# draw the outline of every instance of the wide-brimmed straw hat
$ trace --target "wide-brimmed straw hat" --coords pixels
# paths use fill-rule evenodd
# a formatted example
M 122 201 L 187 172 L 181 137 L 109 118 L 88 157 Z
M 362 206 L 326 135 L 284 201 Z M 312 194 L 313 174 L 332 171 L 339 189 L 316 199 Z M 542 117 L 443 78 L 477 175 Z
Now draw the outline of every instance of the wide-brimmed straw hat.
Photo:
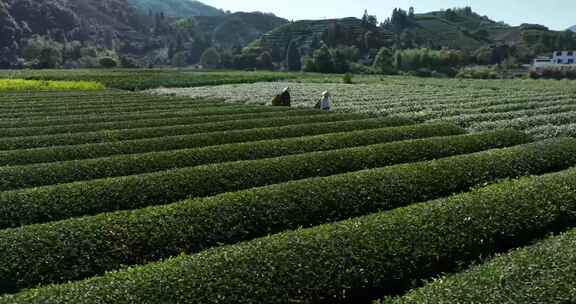
M 330 93 L 328 91 L 324 91 L 322 94 L 323 98 L 324 97 L 330 96 Z

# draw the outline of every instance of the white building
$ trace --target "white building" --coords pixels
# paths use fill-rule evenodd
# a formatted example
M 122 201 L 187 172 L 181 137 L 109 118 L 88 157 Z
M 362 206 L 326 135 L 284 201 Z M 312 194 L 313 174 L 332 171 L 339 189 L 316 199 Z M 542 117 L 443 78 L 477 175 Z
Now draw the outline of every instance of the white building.
M 567 65 L 576 64 L 576 51 L 557 51 L 553 53 L 553 57 L 552 59 L 555 64 Z
M 537 57 L 534 61 L 532 67 L 534 70 L 551 69 L 572 69 L 576 68 L 576 51 L 555 51 L 552 57 Z

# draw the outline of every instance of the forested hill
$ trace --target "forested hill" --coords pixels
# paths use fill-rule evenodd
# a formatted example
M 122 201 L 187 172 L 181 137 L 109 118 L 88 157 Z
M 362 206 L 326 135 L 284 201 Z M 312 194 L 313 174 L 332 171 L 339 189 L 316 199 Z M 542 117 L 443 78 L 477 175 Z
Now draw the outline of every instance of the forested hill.
M 180 17 L 184 18 L 194 16 L 222 16 L 226 14 L 221 10 L 197 1 L 189 0 L 128 0 L 132 5 L 144 13 L 153 12 L 162 12 L 168 16 L 173 17 Z
M 459 51 L 477 63 L 484 64 L 500 63 L 503 59 L 512 57 L 522 62 L 529 62 L 533 57 L 559 49 L 576 49 L 576 34 L 570 31 L 551 31 L 543 25 L 527 24 L 511 26 L 477 14 L 469 7 L 415 14 L 415 9 L 393 11 L 390 19 L 380 21 L 366 12 L 362 18 L 289 21 L 271 14 L 257 12 L 249 13 L 231 13 L 189 0 L 0 0 L 0 68 L 87 68 L 107 65 L 138 66 L 186 66 L 199 63 L 206 52 L 209 66 L 240 69 L 257 68 L 287 68 L 288 49 L 292 45 L 293 68 L 301 67 L 307 57 L 314 57 L 315 52 L 325 46 L 354 62 L 369 65 L 381 48 L 399 50 L 423 48 L 432 49 L 451 49 Z
M 0 5 L 0 66 L 14 65 L 22 54 L 29 38 L 39 36 L 62 42 L 67 41 L 91 41 L 96 45 L 112 48 L 113 41 L 134 41 L 141 40 L 144 36 L 145 21 L 126 0 L 1 0 Z
M 172 65 L 175 54 L 179 54 L 177 62 L 183 65 L 196 63 L 204 51 L 210 47 L 225 48 L 242 48 L 265 33 L 288 21 L 270 14 L 258 13 L 240 13 L 228 14 L 200 3 L 186 0 L 158 1 L 141 1 L 141 4 L 159 4 L 157 10 L 138 8 L 132 4 L 135 0 L 0 0 L 0 68 L 17 68 L 21 67 L 40 68 L 66 67 L 71 68 L 100 66 L 99 59 L 105 57 L 127 66 L 135 66 Z M 183 18 L 169 16 L 171 12 L 180 11 L 179 7 L 185 3 L 191 15 L 202 15 Z

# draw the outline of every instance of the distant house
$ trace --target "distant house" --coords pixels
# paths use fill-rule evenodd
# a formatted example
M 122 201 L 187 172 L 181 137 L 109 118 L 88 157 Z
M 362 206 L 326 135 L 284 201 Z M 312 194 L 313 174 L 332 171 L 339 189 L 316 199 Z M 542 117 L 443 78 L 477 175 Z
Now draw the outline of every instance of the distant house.
M 576 68 L 576 51 L 554 51 L 552 57 L 537 57 L 533 62 L 532 69 L 536 71 L 547 69 L 558 69 L 562 70 L 567 69 L 572 69 Z
M 576 51 L 555 51 L 552 59 L 555 64 L 565 65 L 569 65 L 576 64 Z

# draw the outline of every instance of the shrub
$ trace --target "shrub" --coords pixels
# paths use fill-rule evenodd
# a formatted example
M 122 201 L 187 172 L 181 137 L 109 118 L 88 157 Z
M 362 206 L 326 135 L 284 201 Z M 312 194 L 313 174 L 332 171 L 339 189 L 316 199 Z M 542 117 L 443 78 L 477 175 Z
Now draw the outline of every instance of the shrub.
M 346 84 L 353 84 L 353 78 L 351 74 L 350 73 L 346 73 L 342 78 L 343 83 Z
M 459 70 L 458 74 L 456 76 L 457 78 L 474 79 L 494 79 L 501 78 L 498 71 L 491 67 L 467 67 Z
M 5 278 L 4 286 L 25 287 L 41 282 L 45 283 L 79 278 L 117 268 L 121 265 L 143 263 L 183 252 L 194 252 L 223 243 L 231 243 L 302 226 L 330 222 L 381 210 L 389 209 L 466 190 L 470 187 L 504 177 L 538 173 L 568 166 L 574 163 L 574 140 L 557 140 L 543 143 L 450 158 L 429 162 L 402 165 L 292 182 L 201 199 L 185 201 L 170 205 L 133 211 L 126 211 L 0 231 L 0 261 L 11 261 L 0 265 L 0 278 Z M 415 151 L 453 154 L 477 149 L 484 144 L 489 144 L 489 137 L 485 134 L 451 138 L 422 140 L 389 144 L 373 150 L 372 157 L 389 158 L 388 163 L 413 160 Z M 347 150 L 349 157 L 342 159 L 343 163 L 356 156 L 368 153 L 368 149 Z
M 114 141 L 121 141 L 156 137 L 171 136 L 231 130 L 263 128 L 268 127 L 302 124 L 316 122 L 329 122 L 359 119 L 366 116 L 360 114 L 344 113 L 340 114 L 316 115 L 288 117 L 279 117 L 248 120 L 228 121 L 204 123 L 198 124 L 140 128 L 121 130 L 108 130 L 92 132 L 85 132 L 66 134 L 60 134 L 4 138 L 0 138 L 0 150 L 5 150 L 24 149 L 46 147 L 62 145 L 76 145 L 92 143 L 100 143 Z
M 58 125 L 53 125 L 34 127 L 21 127 L 0 129 L 0 136 L 5 137 L 10 137 L 48 135 L 67 133 L 71 133 L 92 132 L 106 130 L 133 129 L 140 128 L 160 127 L 187 124 L 198 124 L 216 122 L 258 119 L 272 118 L 277 117 L 290 117 L 314 115 L 322 115 L 322 112 L 314 110 L 278 111 L 254 113 L 218 115 L 195 115 L 194 109 L 187 111 L 184 108 L 180 115 L 171 115 L 175 117 L 161 118 L 144 119 L 91 123 L 87 122 L 83 123 Z
M 109 211 L 139 208 L 154 204 L 164 204 L 191 197 L 208 196 L 223 192 L 233 191 L 276 183 L 316 176 L 324 176 L 351 171 L 387 165 L 391 163 L 387 154 L 369 157 L 371 153 L 375 153 L 379 147 L 364 147 L 303 154 L 267 159 L 239 162 L 231 162 L 192 167 L 188 167 L 152 173 L 89 181 L 18 190 L 7 192 L 0 192 L 0 228 L 17 226 Z M 413 152 L 409 156 L 402 152 L 398 156 L 400 160 L 412 160 L 416 161 L 430 159 L 430 155 L 437 155 L 432 152 L 422 151 L 423 155 Z M 392 131 L 387 137 L 401 139 L 407 135 Z M 415 129 L 413 133 L 433 135 L 435 131 L 428 131 L 424 129 Z M 477 151 L 477 145 L 473 145 L 472 151 Z M 518 142 L 518 134 L 515 133 L 514 139 Z M 140 164 L 149 167 L 146 161 Z M 454 130 L 450 125 L 443 127 Z M 449 153 L 439 155 L 451 155 L 455 152 Z M 20 184 L 29 182 L 20 180 Z M 58 182 L 57 177 L 52 182 Z
M 283 113 L 293 110 L 285 108 L 261 107 L 257 108 L 253 107 L 236 106 L 231 106 L 224 104 L 211 104 L 209 105 L 203 104 L 196 107 L 191 106 L 187 110 L 183 110 L 176 112 L 172 110 L 159 110 L 128 112 L 114 114 L 101 113 L 103 114 L 88 114 L 57 116 L 48 116 L 27 118 L 25 117 L 20 118 L 4 119 L 0 120 L 0 126 L 5 128 L 34 127 L 57 125 L 98 123 L 103 122 L 111 122 L 128 121 L 144 119 L 155 119 L 170 118 L 186 116 L 214 116 L 227 115 L 256 114 L 261 113 L 265 115 L 272 112 Z
M 220 67 L 221 62 L 221 58 L 220 55 L 216 49 L 212 48 L 207 48 L 209 49 L 205 50 L 201 57 L 200 62 L 204 68 L 216 68 Z
M 113 58 L 108 57 L 104 57 L 99 59 L 99 65 L 104 68 L 112 68 L 117 67 L 118 64 L 117 63 Z
M 0 165 L 17 165 L 103 157 L 112 155 L 140 153 L 202 147 L 233 143 L 270 139 L 295 137 L 367 129 L 372 129 L 390 126 L 397 126 L 410 124 L 411 120 L 400 118 L 389 117 L 381 119 L 370 119 L 291 125 L 279 127 L 221 131 L 217 132 L 199 133 L 188 135 L 157 137 L 137 140 L 121 141 L 113 141 L 102 143 L 65 146 L 59 146 L 19 150 L 0 151 Z
M 15 296 L 5 296 L 0 303 L 59 303 L 63 302 L 96 303 L 110 302 L 119 303 L 145 302 L 150 303 L 182 302 L 191 303 L 221 303 L 225 301 L 233 303 L 285 303 L 287 299 L 303 303 L 334 302 L 357 303 L 375 296 L 377 289 L 382 294 L 401 293 L 413 287 L 414 283 L 470 263 L 481 257 L 527 243 L 551 230 L 564 229 L 573 223 L 576 207 L 576 171 L 572 169 L 565 172 L 504 182 L 452 197 L 336 223 L 274 235 L 235 245 L 215 248 L 190 256 L 184 256 L 83 281 L 27 291 Z M 272 208 L 245 208 L 241 203 L 229 210 L 270 213 L 283 210 L 292 216 L 309 216 L 309 212 L 299 213 L 300 208 L 307 207 L 323 213 L 325 219 L 333 219 L 338 207 L 350 206 L 349 198 L 341 198 L 322 211 L 309 202 L 303 202 L 291 210 L 278 208 L 280 202 L 271 203 Z M 391 202 L 403 198 L 402 193 L 412 194 L 420 188 L 404 183 L 404 190 L 379 186 L 396 194 L 379 200 L 380 208 L 373 206 L 372 211 L 398 206 Z M 30 255 L 30 247 L 13 246 L 21 252 Z M 327 198 L 322 189 L 313 202 Z M 2 250 L 18 258 L 24 259 L 10 250 Z M 411 175 L 418 176 L 423 172 L 416 169 Z M 460 167 L 464 174 L 475 171 Z M 405 202 L 413 201 L 416 196 L 410 195 Z M 18 231 L 8 231 L 15 238 Z M 489 284 L 503 284 L 500 279 Z M 192 207 L 186 214 L 195 214 Z M 122 244 L 121 248 L 128 248 L 129 244 Z M 176 227 L 186 226 L 180 223 Z
M 566 234 L 545 240 L 535 245 L 510 252 L 460 274 L 450 276 L 429 284 L 422 288 L 415 290 L 402 298 L 385 300 L 379 303 L 399 304 L 418 303 L 492 303 L 496 304 L 507 303 L 568 303 L 576 301 L 573 294 L 576 270 L 576 255 L 574 255 L 574 244 L 576 244 L 576 230 L 572 230 Z
M 321 151 L 368 145 L 400 140 L 419 138 L 460 134 L 465 133 L 462 129 L 455 126 L 443 124 L 421 125 L 329 134 L 310 137 L 304 137 L 232 144 L 193 149 L 189 149 L 141 154 L 122 155 L 103 158 L 31 165 L 7 167 L 0 167 L 0 191 L 93 179 L 138 174 L 182 167 L 187 167 L 229 161 L 256 159 L 303 153 L 315 151 Z

